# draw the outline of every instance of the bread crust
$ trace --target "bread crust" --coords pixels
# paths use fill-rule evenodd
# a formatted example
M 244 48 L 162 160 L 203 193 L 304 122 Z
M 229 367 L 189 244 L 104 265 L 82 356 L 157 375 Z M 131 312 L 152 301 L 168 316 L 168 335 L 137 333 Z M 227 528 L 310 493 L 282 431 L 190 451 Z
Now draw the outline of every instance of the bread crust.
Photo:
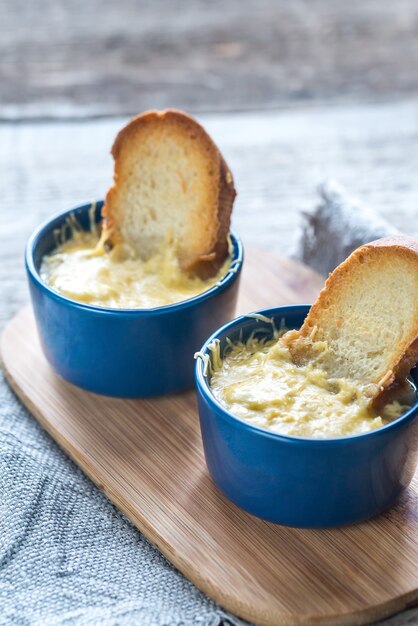
M 108 190 L 102 212 L 103 222 L 109 241 L 113 244 L 121 239 L 119 224 L 121 217 L 118 213 L 116 198 L 118 181 L 123 174 L 120 158 L 123 147 L 132 140 L 136 133 L 147 125 L 165 123 L 183 128 L 189 133 L 196 137 L 201 147 L 208 155 L 214 171 L 213 181 L 213 195 L 215 199 L 213 207 L 207 207 L 213 212 L 211 233 L 207 233 L 204 241 L 199 242 L 199 254 L 182 254 L 179 259 L 181 268 L 189 274 L 197 275 L 203 279 L 215 275 L 226 259 L 228 254 L 228 237 L 230 226 L 231 214 L 236 192 L 232 175 L 218 148 L 203 127 L 191 116 L 181 111 L 173 109 L 167 109 L 162 111 L 153 110 L 147 111 L 135 117 L 118 133 L 111 150 L 114 161 L 114 185 Z
M 346 281 L 350 281 L 350 276 L 357 266 L 365 262 L 367 256 L 374 255 L 386 255 L 388 251 L 395 252 L 398 258 L 411 262 L 418 279 L 418 240 L 412 237 L 399 235 L 382 238 L 362 246 L 356 250 L 330 274 L 321 293 L 313 305 L 300 330 L 289 335 L 288 344 L 293 357 L 296 362 L 309 361 L 310 349 L 310 337 L 314 343 L 316 330 L 321 324 L 321 319 L 325 310 L 332 307 L 340 286 Z M 393 389 L 403 384 L 411 369 L 418 362 L 418 303 L 417 301 L 414 316 L 410 323 L 413 330 L 407 339 L 407 345 L 402 349 L 395 349 L 390 356 L 390 363 L 384 375 L 378 380 L 371 381 L 376 385 L 375 392 L 372 396 L 372 402 L 376 405 L 383 403 Z

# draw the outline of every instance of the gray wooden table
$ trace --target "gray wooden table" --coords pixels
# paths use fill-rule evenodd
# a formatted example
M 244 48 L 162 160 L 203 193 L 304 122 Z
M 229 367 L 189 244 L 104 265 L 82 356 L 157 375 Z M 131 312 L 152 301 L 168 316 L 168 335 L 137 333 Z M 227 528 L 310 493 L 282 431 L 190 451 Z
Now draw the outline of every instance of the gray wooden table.
M 351 0 L 347 2 L 332 0 L 192 0 L 90 0 L 86 2 L 78 0 L 0 0 L 1 31 L 0 44 L 0 118 L 11 118 L 98 114 L 132 114 L 147 108 L 174 106 L 200 112 L 259 109 L 324 101 L 344 102 L 370 98 L 393 98 L 395 93 L 405 97 L 418 94 L 416 61 L 418 54 L 418 3 L 414 0 Z
M 201 119 L 224 153 L 235 176 L 239 194 L 234 213 L 234 223 L 244 240 L 282 254 L 291 254 L 301 219 L 300 213 L 309 210 L 316 202 L 316 185 L 329 175 L 335 178 L 405 232 L 418 234 L 418 105 L 415 100 L 374 105 L 338 106 L 259 113 L 226 114 L 205 116 Z M 0 326 L 4 324 L 27 300 L 23 263 L 24 244 L 32 229 L 51 214 L 80 203 L 102 198 L 112 178 L 112 162 L 108 152 L 115 134 L 126 119 L 119 118 L 73 121 L 0 123 L 0 279 L 1 287 Z M 385 622 L 386 626 L 402 626 L 418 624 L 418 609 L 413 609 Z

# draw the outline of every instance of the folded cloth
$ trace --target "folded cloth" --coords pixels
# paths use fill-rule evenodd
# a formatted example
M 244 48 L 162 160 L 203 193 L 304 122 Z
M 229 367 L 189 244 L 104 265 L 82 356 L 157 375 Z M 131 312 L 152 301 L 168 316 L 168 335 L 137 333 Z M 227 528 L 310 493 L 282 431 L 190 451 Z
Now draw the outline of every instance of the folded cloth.
M 399 234 L 398 230 L 371 210 L 352 197 L 334 180 L 330 180 L 321 184 L 318 189 L 321 201 L 312 212 L 303 214 L 304 221 L 300 238 L 293 256 L 322 274 L 327 275 L 349 255 L 353 250 L 359 246 L 384 236 Z
M 228 614 L 187 581 L 136 529 L 56 445 L 18 401 L 0 374 L 0 625 L 51 626 L 163 626 L 214 626 L 243 624 L 240 620 Z

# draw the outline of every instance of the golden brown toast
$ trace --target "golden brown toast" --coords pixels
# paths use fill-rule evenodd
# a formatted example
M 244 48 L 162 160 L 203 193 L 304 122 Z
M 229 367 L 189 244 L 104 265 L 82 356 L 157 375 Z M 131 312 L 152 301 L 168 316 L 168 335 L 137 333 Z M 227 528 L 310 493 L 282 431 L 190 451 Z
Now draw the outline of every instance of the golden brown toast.
M 236 193 L 232 176 L 218 148 L 200 124 L 186 113 L 175 110 L 145 112 L 132 120 L 118 133 L 112 149 L 114 160 L 114 183 L 107 193 L 103 210 L 104 225 L 111 242 L 127 241 L 144 260 L 153 255 L 171 236 L 176 245 L 180 265 L 183 271 L 205 278 L 215 274 L 227 257 L 231 211 Z
M 295 362 L 306 362 L 313 359 L 333 377 L 345 377 L 361 381 L 365 385 L 371 385 L 367 393 L 376 402 L 395 386 L 403 383 L 412 366 L 418 361 L 418 240 L 408 236 L 394 236 L 380 239 L 358 248 L 332 272 L 299 331 L 290 331 L 285 338 Z

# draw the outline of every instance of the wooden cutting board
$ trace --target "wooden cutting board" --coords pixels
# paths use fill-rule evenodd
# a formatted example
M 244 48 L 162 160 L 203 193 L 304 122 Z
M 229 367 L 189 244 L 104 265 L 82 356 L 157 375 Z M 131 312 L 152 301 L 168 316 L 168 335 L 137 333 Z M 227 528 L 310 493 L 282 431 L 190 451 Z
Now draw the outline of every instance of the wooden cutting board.
M 221 605 L 239 616 L 263 625 L 327 624 L 338 625 L 364 624 L 402 610 L 418 601 L 418 477 L 396 507 L 370 522 L 334 530 L 304 530 L 287 528 L 262 521 L 237 508 L 217 491 L 207 472 L 202 450 L 194 392 L 150 400 L 119 400 L 88 393 L 65 382 L 53 374 L 41 351 L 30 307 L 23 309 L 9 324 L 2 335 L 1 349 L 6 377 L 17 394 L 42 425 L 83 470 L 184 575 Z M 300 264 L 251 249 L 247 254 L 239 303 L 239 313 L 275 305 L 313 301 L 323 280 Z

